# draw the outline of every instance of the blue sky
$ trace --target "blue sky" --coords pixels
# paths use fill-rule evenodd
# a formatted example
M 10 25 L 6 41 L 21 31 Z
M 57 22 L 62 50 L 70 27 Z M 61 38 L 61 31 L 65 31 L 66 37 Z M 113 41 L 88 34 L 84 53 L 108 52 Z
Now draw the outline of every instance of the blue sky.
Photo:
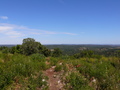
M 29 38 L 27 37 L 33 38 L 37 41 L 41 42 L 43 44 L 120 44 L 120 0 L 0 0 L 0 44 L 22 44 L 22 40 L 25 38 Z

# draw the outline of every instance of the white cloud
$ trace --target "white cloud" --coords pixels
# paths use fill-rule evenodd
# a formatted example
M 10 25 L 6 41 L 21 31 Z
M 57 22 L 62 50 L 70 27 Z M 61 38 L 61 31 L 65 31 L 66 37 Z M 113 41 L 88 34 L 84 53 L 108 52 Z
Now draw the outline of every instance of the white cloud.
M 43 30 L 37 29 L 33 29 L 23 26 L 16 25 L 12 24 L 4 23 L 0 23 L 0 26 L 4 27 L 3 26 L 7 29 L 7 27 L 11 27 L 13 29 L 23 33 L 32 34 L 57 34 L 55 32 Z
M 23 36 L 23 34 L 17 31 L 15 31 L 16 27 L 12 25 L 3 23 L 0 23 L 0 33 L 1 33 L 10 37 L 19 37 Z
M 12 24 L 4 23 L 0 23 L 0 33 L 1 33 L 10 37 L 21 37 L 26 36 L 37 35 L 35 36 L 40 35 L 53 35 L 57 34 L 55 35 L 60 34 L 73 35 L 77 35 L 77 34 L 65 32 L 55 32 L 43 30 L 37 29 L 33 29 L 23 26 L 16 25 Z
M 14 28 L 7 26 L 0 26 L 0 33 L 2 31 L 11 30 Z
M 6 32 L 6 36 L 7 35 L 11 37 L 19 37 L 24 36 L 20 33 L 15 31 L 9 31 L 11 32 Z
M 74 33 L 69 33 L 66 32 L 62 34 L 73 35 L 78 35 Z
M 6 16 L 0 16 L 1 19 L 8 19 L 8 17 Z

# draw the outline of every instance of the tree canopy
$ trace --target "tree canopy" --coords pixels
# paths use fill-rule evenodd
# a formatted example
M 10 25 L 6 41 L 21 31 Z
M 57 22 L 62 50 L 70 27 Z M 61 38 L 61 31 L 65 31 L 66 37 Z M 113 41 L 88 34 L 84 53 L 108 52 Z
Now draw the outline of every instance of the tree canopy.
M 42 45 L 38 42 L 37 42 L 32 38 L 25 38 L 27 39 L 23 39 L 22 47 L 23 53 L 23 54 L 28 55 L 35 54 L 33 53 L 38 53 L 39 51 L 38 47 L 39 49 L 39 45 L 40 46 Z
M 59 48 L 55 48 L 53 52 L 52 56 L 57 57 L 61 55 L 62 53 L 62 52 Z
M 36 42 L 35 39 L 31 38 L 25 38 L 27 39 L 23 39 L 22 48 L 23 54 L 28 55 L 30 55 L 36 53 L 44 54 L 45 56 L 49 56 L 51 54 L 50 50 L 45 47 L 46 46 L 41 45 L 41 43 L 40 42 Z

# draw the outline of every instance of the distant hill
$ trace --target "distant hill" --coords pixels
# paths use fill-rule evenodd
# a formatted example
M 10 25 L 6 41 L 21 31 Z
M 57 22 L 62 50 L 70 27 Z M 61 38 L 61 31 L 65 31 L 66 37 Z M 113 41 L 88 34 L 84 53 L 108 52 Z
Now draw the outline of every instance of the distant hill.
M 0 45 L 1 48 L 3 46 L 8 47 L 12 47 L 17 45 Z
M 52 44 L 54 45 L 50 44 L 52 45 L 43 45 L 49 49 L 54 50 L 52 49 L 57 48 L 61 49 L 64 55 L 67 54 L 68 55 L 72 55 L 78 53 L 83 50 L 91 50 L 99 52 L 104 51 L 111 51 L 112 49 L 112 51 L 116 50 L 120 50 L 120 45 L 102 45 L 88 44 Z M 7 44 L 9 45 L 0 45 L 0 47 L 4 46 L 6 47 L 10 47 L 17 46 L 15 44 L 11 45 Z
M 66 45 L 62 44 L 60 45 L 44 45 L 49 49 L 60 48 L 63 52 L 65 54 L 69 54 L 70 55 L 80 52 L 82 50 L 87 50 L 100 51 L 112 50 L 116 49 L 120 49 L 120 45 L 99 45 L 85 44 L 78 45 L 70 44 L 64 44 Z

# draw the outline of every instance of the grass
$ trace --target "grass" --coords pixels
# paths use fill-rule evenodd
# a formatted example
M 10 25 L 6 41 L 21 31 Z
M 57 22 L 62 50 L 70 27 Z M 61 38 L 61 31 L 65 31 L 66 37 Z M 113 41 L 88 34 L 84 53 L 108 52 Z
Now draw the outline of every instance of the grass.
M 42 74 L 42 70 L 48 69 L 47 68 L 47 67 L 45 63 L 45 60 L 42 60 L 46 58 L 44 57 L 39 58 L 39 59 L 38 61 L 38 55 L 36 55 L 37 58 L 33 59 L 33 56 L 27 56 L 22 55 L 18 54 L 11 55 L 7 54 L 3 54 L 3 56 L 2 54 L 0 60 L 4 60 L 1 62 L 0 63 L 0 90 L 9 88 L 10 89 L 14 88 L 14 83 L 16 83 L 17 85 L 17 83 L 21 85 L 21 88 L 25 89 L 28 88 L 34 90 L 36 88 L 40 88 L 44 85 L 45 86 L 47 82 L 42 82 L 42 80 L 44 77 Z M 45 88 L 48 86 L 44 87 Z M 35 54 L 34 56 L 35 58 Z
M 28 89 L 29 90 L 33 90 L 37 89 L 48 90 L 49 88 L 48 84 L 47 83 L 48 78 L 41 72 L 44 71 L 52 66 L 56 66 L 55 69 L 56 72 L 58 72 L 62 70 L 64 71 L 64 73 L 62 77 L 62 82 L 66 83 L 65 84 L 64 88 L 67 90 L 95 90 L 93 89 L 102 90 L 120 90 L 120 58 L 116 57 L 105 57 L 101 56 L 101 58 L 81 58 L 77 59 L 69 57 L 70 56 L 53 57 L 49 57 L 48 63 L 49 61 L 50 65 L 46 64 L 46 57 L 40 54 L 35 54 L 28 56 L 23 55 L 19 54 L 9 54 L 1 53 L 0 51 L 0 90 L 14 90 L 17 88 L 24 90 Z M 59 64 L 62 63 L 62 65 Z M 94 82 L 93 80 L 94 77 Z M 45 81 L 42 80 L 44 79 Z

